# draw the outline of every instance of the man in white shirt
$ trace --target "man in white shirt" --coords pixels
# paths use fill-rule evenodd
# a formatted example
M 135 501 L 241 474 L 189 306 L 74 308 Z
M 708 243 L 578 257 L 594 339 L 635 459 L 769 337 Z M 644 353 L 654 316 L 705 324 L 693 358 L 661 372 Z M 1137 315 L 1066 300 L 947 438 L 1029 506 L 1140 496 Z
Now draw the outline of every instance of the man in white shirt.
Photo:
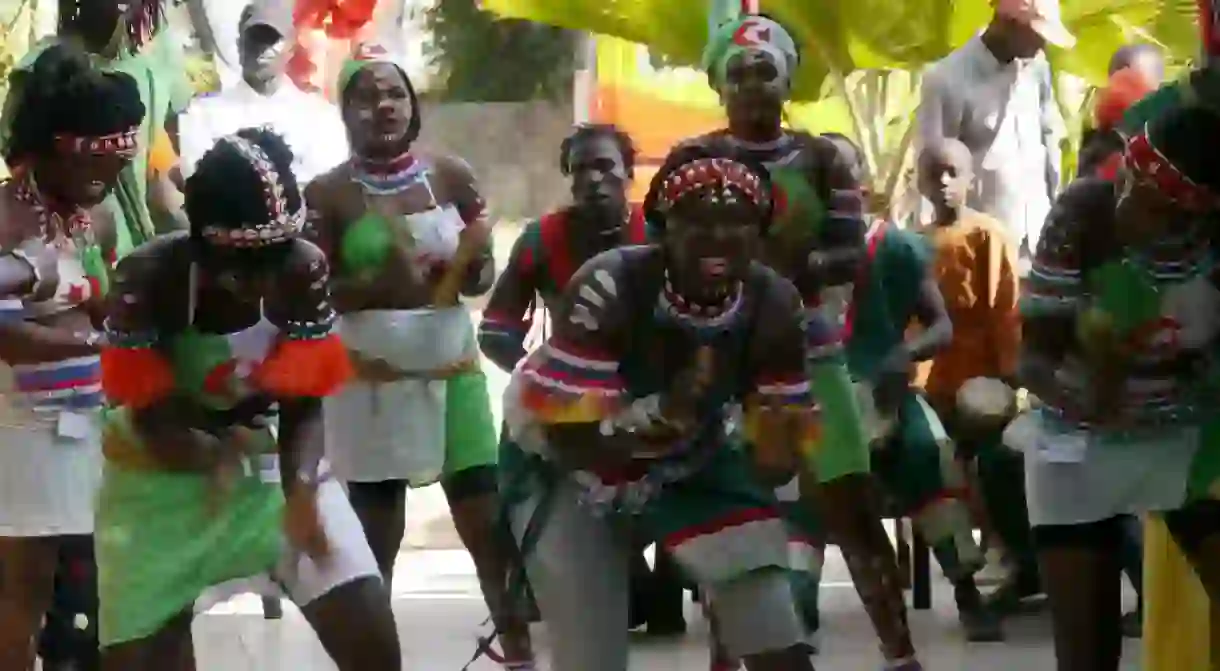
M 231 87 L 194 101 L 180 120 L 181 149 L 180 154 L 182 175 L 189 178 L 197 161 L 221 137 L 251 126 L 268 126 L 283 136 L 294 154 L 293 166 L 296 179 L 302 186 L 348 158 L 348 141 L 338 108 L 320 95 L 303 91 L 296 87 L 285 74 L 293 43 L 292 3 L 278 0 L 257 0 L 242 11 L 238 27 L 238 54 L 242 78 Z
M 993 20 L 982 33 L 932 66 L 924 75 L 922 97 L 918 117 L 920 146 L 934 146 L 944 137 L 962 141 L 973 153 L 976 181 L 967 205 L 1000 220 L 1022 246 L 1023 255 L 1034 249 L 1059 184 L 1061 151 L 1058 144 L 1064 136 L 1064 125 L 1054 98 L 1052 73 L 1042 49 L 1048 43 L 1068 49 L 1076 41 L 1060 20 L 1059 0 L 996 0 Z

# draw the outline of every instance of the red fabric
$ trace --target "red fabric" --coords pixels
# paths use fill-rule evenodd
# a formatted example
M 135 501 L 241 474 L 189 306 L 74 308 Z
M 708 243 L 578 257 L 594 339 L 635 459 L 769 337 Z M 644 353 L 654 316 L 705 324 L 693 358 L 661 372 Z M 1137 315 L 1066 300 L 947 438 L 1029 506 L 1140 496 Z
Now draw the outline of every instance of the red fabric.
M 857 274 L 852 298 L 848 306 L 841 340 L 846 343 L 851 338 L 857 304 L 863 294 L 870 270 L 877 253 L 880 243 L 888 228 L 888 224 L 882 224 L 880 228 L 873 234 L 868 243 L 865 257 L 861 262 Z
M 160 353 L 150 348 L 105 347 L 100 356 L 102 388 L 109 400 L 121 405 L 137 409 L 149 406 L 167 396 L 175 388 L 175 379 L 171 365 Z
M 1114 152 L 1100 164 L 1097 170 L 1097 176 L 1107 180 L 1113 181 L 1117 178 L 1118 172 L 1123 163 L 1123 156 L 1121 152 Z
M 550 277 L 555 286 L 561 290 L 566 286 L 578 268 L 570 254 L 570 246 L 567 235 L 567 210 L 560 210 L 544 216 L 540 221 L 541 243 Z M 626 227 L 624 244 L 632 245 L 648 243 L 647 226 L 642 209 L 632 204 L 630 214 Z
M 325 397 L 335 392 L 353 376 L 354 372 L 345 347 L 336 335 L 330 335 L 323 338 L 298 340 L 285 339 L 278 342 L 272 354 L 254 372 L 252 378 L 258 388 L 280 398 Z
M 1094 120 L 1096 128 L 1103 130 L 1111 129 L 1119 123 L 1129 107 L 1155 90 L 1156 86 L 1134 68 L 1124 68 L 1111 76 L 1106 87 L 1100 91 L 1094 110 Z

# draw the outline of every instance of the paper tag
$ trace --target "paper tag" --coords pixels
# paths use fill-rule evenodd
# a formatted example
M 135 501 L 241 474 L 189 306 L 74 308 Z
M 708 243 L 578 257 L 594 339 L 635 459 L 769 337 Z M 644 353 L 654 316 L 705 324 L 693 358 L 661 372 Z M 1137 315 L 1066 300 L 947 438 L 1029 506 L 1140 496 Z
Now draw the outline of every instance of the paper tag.
M 1042 460 L 1048 463 L 1071 464 L 1083 462 L 1088 448 L 1088 434 L 1079 430 L 1067 433 L 1059 434 L 1051 434 L 1043 433 L 1037 440 L 1038 453 Z
M 259 478 L 262 483 L 273 484 L 278 484 L 282 482 L 280 467 L 279 455 L 274 454 L 266 454 L 258 456 Z
M 89 437 L 94 431 L 93 419 L 88 415 L 68 411 L 60 412 L 57 420 L 56 435 L 60 437 L 75 440 L 83 440 Z

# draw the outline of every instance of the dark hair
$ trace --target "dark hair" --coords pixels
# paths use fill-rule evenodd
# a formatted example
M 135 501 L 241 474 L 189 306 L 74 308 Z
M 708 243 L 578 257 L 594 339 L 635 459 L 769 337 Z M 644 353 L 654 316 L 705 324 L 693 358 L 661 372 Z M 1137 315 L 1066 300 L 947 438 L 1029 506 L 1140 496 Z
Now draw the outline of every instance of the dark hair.
M 1081 177 L 1095 174 L 1101 165 L 1116 152 L 1121 152 L 1125 149 L 1126 143 L 1125 139 L 1119 131 L 1112 129 L 1100 129 L 1088 128 L 1083 131 L 1078 152 L 1077 176 Z
M 411 107 L 411 117 L 404 137 L 408 143 L 413 143 L 418 137 L 422 130 L 422 111 L 420 107 L 418 94 L 411 79 L 403 67 L 388 60 L 376 60 L 371 62 L 352 76 L 341 93 L 340 102 L 342 108 L 346 108 L 350 103 L 350 94 L 352 83 L 366 69 L 377 63 L 385 63 L 393 66 L 399 73 L 403 80 Z
M 56 135 L 101 136 L 125 131 L 142 124 L 145 111 L 136 82 L 131 76 L 122 73 L 104 72 L 92 66 L 85 53 L 66 44 L 55 44 L 40 54 L 29 71 L 19 78 L 20 90 L 12 93 L 20 97 L 3 156 L 11 167 L 31 157 L 52 152 Z
M 613 124 L 582 124 L 577 126 L 573 132 L 562 141 L 560 149 L 559 163 L 562 174 L 566 176 L 571 173 L 571 154 L 577 143 L 603 138 L 612 139 L 618 147 L 625 167 L 629 176 L 634 175 L 634 169 L 637 152 L 630 135 L 623 131 Z
M 1220 168 L 1214 158 L 1220 153 L 1220 115 L 1206 107 L 1190 105 L 1168 109 L 1149 123 L 1148 130 L 1149 140 L 1156 149 L 1190 180 L 1220 194 Z
M 643 203 L 643 211 L 651 233 L 662 233 L 666 228 L 666 218 L 660 206 L 661 193 L 668 177 L 681 168 L 696 160 L 711 158 L 724 158 L 743 164 L 760 179 L 763 191 L 767 196 L 763 203 L 762 233 L 765 233 L 771 222 L 773 213 L 774 203 L 770 195 L 772 191 L 772 182 L 770 173 L 761 163 L 753 159 L 733 154 L 700 144 L 687 144 L 675 148 L 666 156 L 665 160 L 652 179 Z
M 129 43 L 125 47 L 127 53 L 135 53 L 158 33 L 166 23 L 166 0 L 134 0 L 123 13 L 119 13 L 115 0 L 58 0 L 58 32 L 62 35 L 73 31 L 105 39 L 112 35 L 118 22 L 122 24 Z
M 202 242 L 202 227 L 211 225 L 233 228 L 251 228 L 268 223 L 271 219 L 262 174 L 234 144 L 222 138 L 199 159 L 195 171 L 184 183 L 185 210 L 190 222 L 190 235 L 197 243 Z M 303 198 L 292 169 L 293 154 L 281 136 L 265 128 L 245 128 L 235 134 L 252 144 L 265 155 L 277 174 L 277 181 L 289 212 L 296 212 L 303 207 Z M 241 250 L 251 258 L 274 246 Z
M 1125 68 L 1130 67 L 1143 55 L 1151 54 L 1156 56 L 1159 66 L 1159 72 L 1163 77 L 1165 65 L 1163 51 L 1155 45 L 1146 43 L 1137 43 L 1122 46 L 1113 54 L 1108 67 L 1108 75 L 1112 75 Z

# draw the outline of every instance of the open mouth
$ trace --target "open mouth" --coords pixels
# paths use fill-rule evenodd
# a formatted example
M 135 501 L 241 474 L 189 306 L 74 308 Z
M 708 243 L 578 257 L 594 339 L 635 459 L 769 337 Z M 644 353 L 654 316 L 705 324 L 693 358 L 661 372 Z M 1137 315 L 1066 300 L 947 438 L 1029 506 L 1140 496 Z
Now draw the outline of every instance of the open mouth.
M 723 257 L 707 257 L 700 259 L 699 265 L 701 273 L 706 277 L 714 279 L 721 279 L 727 275 L 729 268 L 729 261 Z

